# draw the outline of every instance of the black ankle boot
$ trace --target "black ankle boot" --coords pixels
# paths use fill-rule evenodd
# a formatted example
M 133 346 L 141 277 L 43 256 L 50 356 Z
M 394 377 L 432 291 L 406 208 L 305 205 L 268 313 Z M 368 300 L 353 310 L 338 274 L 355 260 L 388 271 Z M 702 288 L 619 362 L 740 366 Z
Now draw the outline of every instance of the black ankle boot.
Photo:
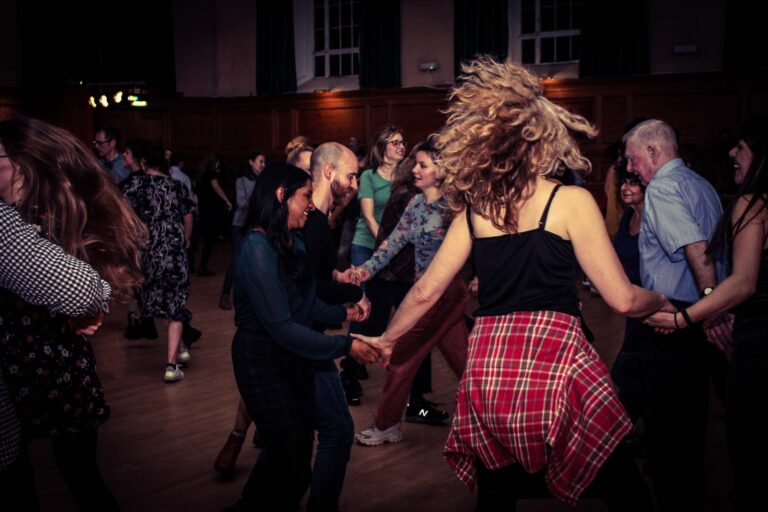
M 144 332 L 142 324 L 140 319 L 136 314 L 129 312 L 127 317 L 128 321 L 126 328 L 124 332 L 124 338 L 134 340 L 140 339 L 144 338 Z
M 150 339 L 158 339 L 158 333 L 155 324 L 154 318 L 150 317 L 142 317 L 142 329 L 145 338 Z
M 188 349 L 194 343 L 199 340 L 202 334 L 201 331 L 191 326 L 189 322 L 184 322 L 182 332 L 182 340 Z

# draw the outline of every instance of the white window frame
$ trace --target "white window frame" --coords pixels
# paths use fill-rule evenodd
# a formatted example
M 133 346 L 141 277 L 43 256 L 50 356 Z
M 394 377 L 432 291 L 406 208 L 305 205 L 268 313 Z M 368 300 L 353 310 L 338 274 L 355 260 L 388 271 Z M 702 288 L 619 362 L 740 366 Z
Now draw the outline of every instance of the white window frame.
M 314 0 L 293 0 L 295 53 L 297 80 L 297 92 L 359 90 L 359 75 L 355 75 L 336 77 L 314 77 L 314 58 L 316 54 L 314 50 Z M 344 53 L 348 53 L 349 49 L 325 50 L 327 55 Z M 326 73 L 330 72 L 329 56 L 326 61 Z M 326 38 L 330 35 L 326 29 Z
M 521 0 L 509 0 L 508 6 L 509 26 L 509 56 L 518 62 L 522 63 L 522 40 L 535 39 L 535 64 L 525 64 L 529 69 L 541 76 L 552 78 L 577 78 L 579 73 L 579 60 L 561 62 L 545 63 L 540 63 L 541 51 L 541 38 L 581 35 L 581 29 L 574 29 L 551 31 L 537 31 L 532 34 L 522 34 Z M 540 0 L 536 0 L 536 27 L 540 27 Z

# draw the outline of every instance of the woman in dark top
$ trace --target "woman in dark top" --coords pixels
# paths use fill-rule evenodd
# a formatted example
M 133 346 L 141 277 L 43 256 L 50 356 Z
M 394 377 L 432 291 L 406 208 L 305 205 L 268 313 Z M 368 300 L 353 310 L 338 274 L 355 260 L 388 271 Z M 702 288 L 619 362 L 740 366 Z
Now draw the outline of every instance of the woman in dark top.
M 618 203 L 624 206 L 624 211 L 613 239 L 613 245 L 625 272 L 631 283 L 640 286 L 640 257 L 638 245 L 639 230 L 644 208 L 644 187 L 636 174 L 627 172 L 624 165 L 618 164 L 613 175 L 617 183 L 613 189 L 617 191 Z M 611 375 L 619 390 L 619 398 L 635 424 L 642 414 L 641 411 L 643 395 L 640 377 L 640 345 L 642 341 L 642 320 L 635 318 L 626 318 L 624 341 L 612 369 Z
M 610 383 L 608 369 L 585 338 L 579 317 L 579 303 L 574 283 L 579 263 L 609 305 L 628 316 L 645 316 L 666 305 L 664 297 L 630 284 L 613 250 L 599 210 L 591 194 L 581 187 L 561 186 L 554 178 L 566 169 L 586 172 L 591 168 L 568 131 L 593 137 L 597 131 L 584 119 L 546 100 L 539 80 L 511 60 L 500 64 L 485 56 L 464 66 L 464 75 L 452 94 L 448 122 L 438 140 L 441 164 L 448 172 L 442 187 L 453 208 L 459 210 L 440 249 L 424 275 L 414 285 L 379 342 L 384 346 L 382 357 L 389 358 L 392 345 L 439 299 L 471 253 L 479 282 L 479 306 L 470 339 L 466 369 L 460 381 L 455 415 L 444 453 L 453 470 L 468 486 L 479 485 L 478 510 L 496 510 L 501 501 L 514 511 L 516 499 L 539 491 L 545 482 L 551 495 L 574 505 L 601 469 L 598 488 L 612 511 L 650 510 L 650 496 L 641 475 L 626 452 L 611 455 L 632 426 Z
M 22 118 L 0 122 L 0 199 L 15 207 L 25 221 L 38 227 L 39 234 L 79 259 L 89 262 L 112 288 L 113 296 L 121 300 L 128 298 L 141 280 L 140 249 L 145 239 L 144 226 L 89 149 L 66 130 L 35 120 Z M 50 437 L 57 466 L 80 510 L 117 510 L 118 506 L 102 479 L 97 465 L 97 427 L 108 419 L 110 411 L 97 373 L 94 351 L 86 337 L 78 333 L 67 315 L 53 314 L 45 308 L 32 305 L 4 290 L 0 295 L 0 319 L 4 332 L 0 339 L 0 368 L 10 391 L 27 441 L 37 437 Z
M 646 320 L 652 325 L 669 329 L 686 328 L 688 323 L 715 317 L 723 312 L 732 310 L 735 315 L 731 334 L 704 324 L 709 339 L 723 350 L 730 353 L 725 408 L 727 444 L 734 477 L 734 510 L 755 510 L 755 503 L 764 502 L 764 486 L 768 476 L 765 462 L 768 457 L 768 450 L 763 440 L 765 432 L 763 405 L 768 394 L 768 294 L 768 171 L 765 166 L 768 150 L 768 118 L 755 118 L 742 127 L 737 144 L 728 152 L 734 163 L 734 179 L 739 188 L 738 196 L 725 211 L 711 243 L 711 250 L 731 250 L 732 273 L 721 283 L 683 313 L 659 313 Z
M 197 192 L 199 204 L 198 225 L 203 243 L 199 270 L 198 275 L 202 277 L 212 276 L 216 274 L 209 269 L 208 264 L 217 237 L 224 232 L 228 212 L 232 211 L 233 205 L 222 187 L 221 163 L 217 154 L 209 153 L 204 159 L 201 165 L 202 174 L 198 183 Z
M 239 391 L 260 433 L 263 448 L 238 502 L 231 510 L 252 510 L 262 507 L 266 510 L 291 511 L 296 509 L 311 480 L 311 460 L 314 435 L 314 361 L 325 361 L 349 354 L 365 363 L 375 361 L 378 355 L 368 346 L 343 335 L 327 336 L 311 329 L 312 322 L 338 323 L 363 318 L 359 307 L 330 306 L 316 298 L 314 281 L 303 243 L 292 231 L 302 228 L 311 209 L 311 180 L 305 171 L 282 164 L 269 167 L 263 172 L 255 187 L 244 228 L 246 232 L 235 266 L 234 308 L 237 329 L 232 346 L 233 367 Z

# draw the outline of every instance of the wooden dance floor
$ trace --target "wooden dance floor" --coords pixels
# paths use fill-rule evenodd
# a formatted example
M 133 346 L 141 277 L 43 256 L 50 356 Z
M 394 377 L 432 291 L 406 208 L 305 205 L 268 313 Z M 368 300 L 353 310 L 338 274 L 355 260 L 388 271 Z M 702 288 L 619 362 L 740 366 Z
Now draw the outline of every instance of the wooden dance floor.
M 156 340 L 129 341 L 122 338 L 126 320 L 125 308 L 117 305 L 92 341 L 97 355 L 98 369 L 112 412 L 111 419 L 99 429 L 99 456 L 101 472 L 123 511 L 146 512 L 176 512 L 217 511 L 235 502 L 259 451 L 250 444 L 252 428 L 240 456 L 233 481 L 219 482 L 211 465 L 232 428 L 238 396 L 232 371 L 230 345 L 234 331 L 233 312 L 221 310 L 217 307 L 228 251 L 221 242 L 213 259 L 214 277 L 193 277 L 189 305 L 194 315 L 193 325 L 203 331 L 203 338 L 191 349 L 192 359 L 185 369 L 186 379 L 174 384 L 165 384 L 162 380 L 166 349 L 164 321 L 157 321 L 160 337 Z M 476 498 L 452 473 L 440 454 L 449 428 L 404 423 L 405 440 L 400 444 L 377 447 L 354 446 L 341 501 L 342 512 L 471 512 Z M 64 483 L 56 470 L 48 440 L 37 440 L 30 446 L 42 512 L 64 512 L 76 510 Z M 613 313 L 600 298 L 581 288 L 585 316 L 597 339 L 596 346 L 609 365 L 613 362 L 623 336 L 623 320 Z M 713 399 L 709 455 L 711 512 L 727 511 L 728 474 L 722 435 L 722 409 Z M 383 370 L 377 365 L 369 368 L 370 379 L 364 382 L 362 406 L 350 408 L 358 431 L 370 425 L 383 381 Z M 457 381 L 436 349 L 433 353 L 433 393 L 427 397 L 453 411 Z M 554 500 L 526 500 L 517 507 L 520 512 L 565 511 L 572 509 Z M 583 501 L 576 511 L 606 511 L 600 501 Z

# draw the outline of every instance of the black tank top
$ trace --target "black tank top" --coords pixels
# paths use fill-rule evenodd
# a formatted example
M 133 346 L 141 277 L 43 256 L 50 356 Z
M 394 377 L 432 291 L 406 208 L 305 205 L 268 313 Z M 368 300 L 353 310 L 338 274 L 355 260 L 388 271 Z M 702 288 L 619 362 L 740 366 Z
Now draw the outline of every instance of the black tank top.
M 578 295 L 574 283 L 578 268 L 571 242 L 545 229 L 549 208 L 560 185 L 556 185 L 541 216 L 537 229 L 521 232 L 490 237 L 476 238 L 472 224 L 470 208 L 466 209 L 470 234 L 473 241 L 472 258 L 479 284 L 478 295 L 480 306 L 475 312 L 476 316 L 501 315 L 517 311 L 550 310 L 580 316 Z

